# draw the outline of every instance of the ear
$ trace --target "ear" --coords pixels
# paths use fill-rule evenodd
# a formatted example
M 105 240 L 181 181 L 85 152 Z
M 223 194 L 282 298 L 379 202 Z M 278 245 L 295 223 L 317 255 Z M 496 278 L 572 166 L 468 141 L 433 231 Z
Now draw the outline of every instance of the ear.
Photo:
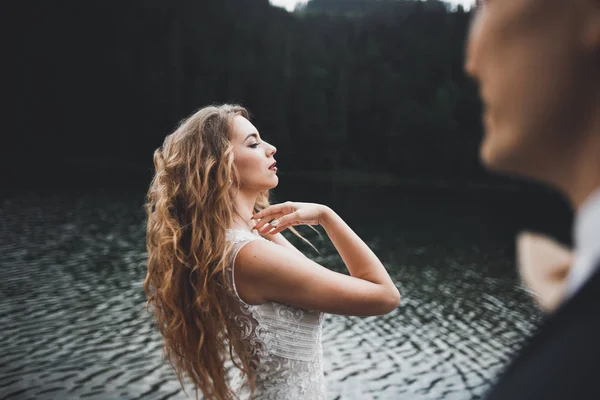
M 594 53 L 600 56 L 600 0 L 579 0 L 581 7 L 582 33 L 582 42 L 586 51 L 590 53 Z

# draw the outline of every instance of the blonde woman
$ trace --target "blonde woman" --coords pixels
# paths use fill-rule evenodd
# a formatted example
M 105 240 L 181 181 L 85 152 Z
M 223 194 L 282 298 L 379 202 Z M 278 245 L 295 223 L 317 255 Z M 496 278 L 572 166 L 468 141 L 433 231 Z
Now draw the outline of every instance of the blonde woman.
M 326 395 L 322 365 L 321 328 L 324 313 L 363 316 L 386 314 L 399 305 L 400 294 L 379 259 L 334 211 L 324 205 L 292 202 L 269 206 L 267 192 L 277 186 L 276 148 L 262 139 L 258 131 L 248 119 L 248 112 L 240 106 L 223 105 L 203 108 L 184 121 L 154 154 L 156 172 L 148 193 L 147 216 L 148 271 L 144 287 L 164 341 L 165 355 L 174 367 L 181 383 L 186 376 L 206 399 L 324 399 Z M 308 259 L 281 235 L 281 231 L 302 224 L 323 226 L 348 269 L 350 276 L 332 271 Z M 238 371 L 230 382 L 226 366 L 232 360 Z

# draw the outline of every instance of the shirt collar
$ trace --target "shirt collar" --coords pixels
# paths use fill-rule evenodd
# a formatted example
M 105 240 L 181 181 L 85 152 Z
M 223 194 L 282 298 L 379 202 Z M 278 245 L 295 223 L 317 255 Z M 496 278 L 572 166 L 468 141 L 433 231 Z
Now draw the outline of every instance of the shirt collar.
M 567 290 L 570 295 L 574 294 L 587 280 L 593 272 L 600 257 L 600 189 L 596 189 L 584 202 L 575 216 L 574 227 L 575 253 L 575 261 L 569 273 Z
M 578 252 L 588 253 L 592 251 L 600 250 L 600 188 L 594 192 L 585 200 L 575 218 L 574 231 L 575 229 L 574 235 L 576 250 Z

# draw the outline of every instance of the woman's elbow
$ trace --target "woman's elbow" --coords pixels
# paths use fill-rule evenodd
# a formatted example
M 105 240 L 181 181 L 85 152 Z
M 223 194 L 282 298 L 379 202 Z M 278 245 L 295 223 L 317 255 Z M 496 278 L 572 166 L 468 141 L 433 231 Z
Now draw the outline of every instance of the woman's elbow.
M 401 296 L 399 291 L 395 286 L 393 290 L 392 289 L 391 297 L 390 302 L 391 300 L 392 311 L 399 307 L 401 300 Z
M 386 291 L 385 295 L 382 296 L 381 313 L 383 315 L 391 312 L 398 308 L 400 304 L 401 297 L 398 289 L 395 287 Z

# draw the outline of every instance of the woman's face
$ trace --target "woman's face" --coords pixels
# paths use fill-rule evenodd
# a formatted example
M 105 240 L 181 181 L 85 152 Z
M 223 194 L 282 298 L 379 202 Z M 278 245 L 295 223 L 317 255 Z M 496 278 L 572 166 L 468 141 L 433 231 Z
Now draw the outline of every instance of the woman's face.
M 244 190 L 249 190 L 258 192 L 272 189 L 277 186 L 278 182 L 276 162 L 273 157 L 276 152 L 276 148 L 260 138 L 259 133 L 252 123 L 242 116 L 234 116 L 232 134 L 230 139 L 234 149 L 234 163 L 238 171 L 239 177 L 239 187 Z

